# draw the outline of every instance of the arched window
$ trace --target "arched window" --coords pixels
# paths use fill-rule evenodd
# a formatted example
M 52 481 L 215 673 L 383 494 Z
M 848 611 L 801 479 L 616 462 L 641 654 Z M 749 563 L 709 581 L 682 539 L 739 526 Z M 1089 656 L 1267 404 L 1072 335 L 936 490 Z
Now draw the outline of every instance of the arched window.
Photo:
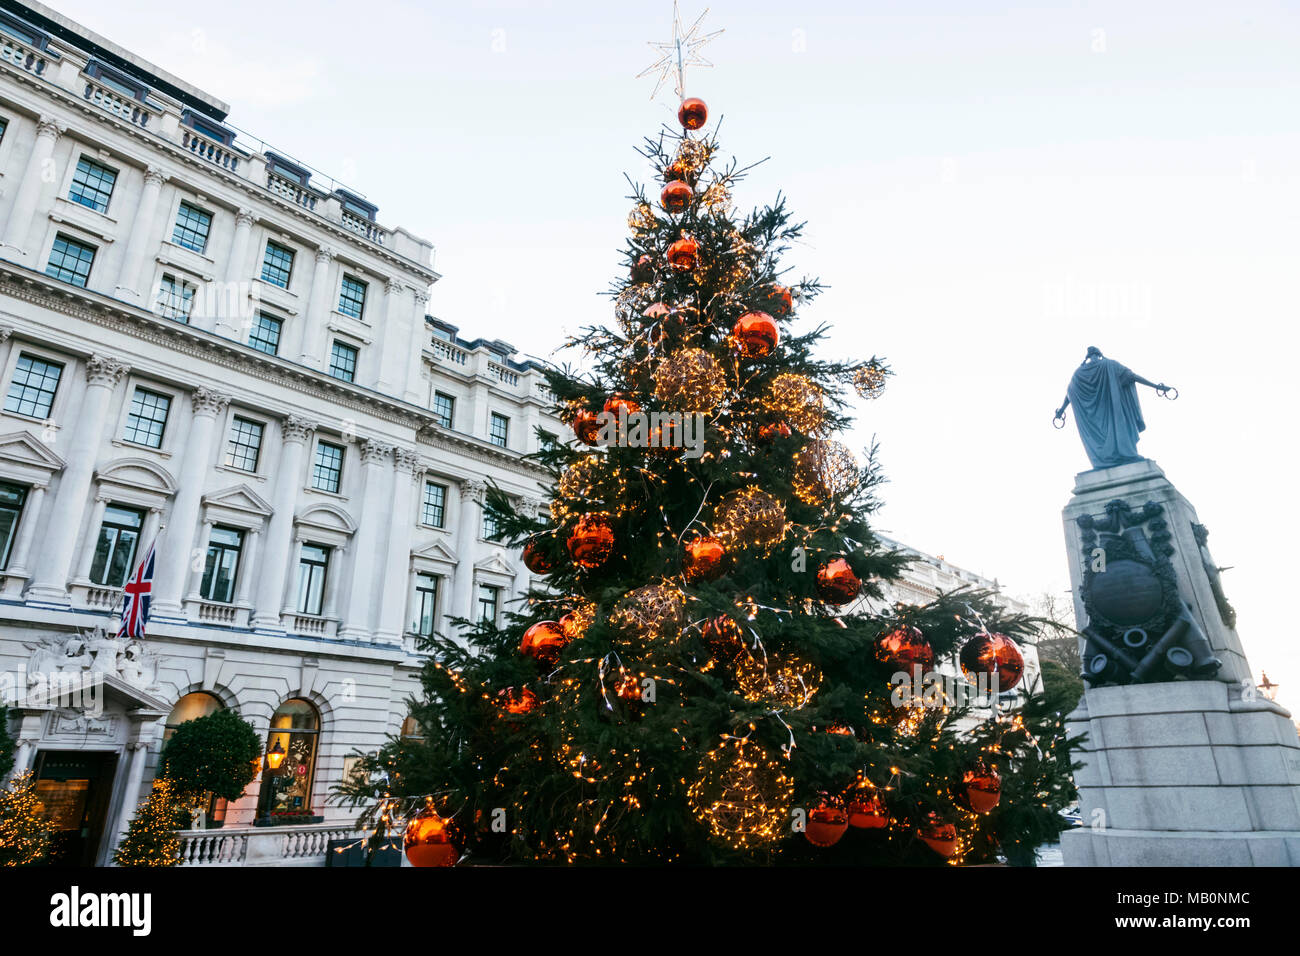
M 164 744 L 171 739 L 180 725 L 188 721 L 208 716 L 225 708 L 223 704 L 215 695 L 200 691 L 187 694 L 179 699 L 165 721 L 163 738 Z M 197 813 L 191 820 L 191 826 L 195 828 L 217 828 L 223 825 L 226 815 L 228 801 L 224 798 L 213 796 L 206 806 L 197 808 L 202 812 L 201 816 Z
M 264 772 L 259 803 L 263 816 L 284 821 L 312 814 L 311 801 L 320 722 L 316 709 L 310 702 L 300 699 L 291 699 L 284 702 L 272 717 L 266 746 L 267 768 Z
M 401 738 L 409 739 L 424 740 L 424 735 L 416 719 L 412 716 L 408 715 L 403 722 L 399 733 Z

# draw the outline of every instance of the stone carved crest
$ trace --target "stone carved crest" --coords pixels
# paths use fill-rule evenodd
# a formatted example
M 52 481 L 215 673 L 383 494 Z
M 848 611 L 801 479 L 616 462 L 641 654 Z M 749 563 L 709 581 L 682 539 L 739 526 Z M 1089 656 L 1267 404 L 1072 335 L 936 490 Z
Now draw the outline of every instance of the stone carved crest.
M 27 666 L 27 683 L 29 688 L 38 681 L 47 681 L 50 675 L 101 674 L 117 677 L 142 690 L 151 690 L 157 687 L 159 658 L 142 640 L 119 638 L 100 625 L 87 632 L 78 632 L 71 635 L 52 635 L 40 641 L 23 644 L 32 653 Z

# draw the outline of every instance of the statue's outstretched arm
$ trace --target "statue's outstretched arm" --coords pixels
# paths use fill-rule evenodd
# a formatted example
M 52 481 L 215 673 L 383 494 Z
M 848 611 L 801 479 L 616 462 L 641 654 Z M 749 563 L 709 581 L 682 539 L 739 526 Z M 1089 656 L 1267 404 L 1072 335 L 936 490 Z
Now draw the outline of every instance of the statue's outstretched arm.
M 1055 413 L 1055 418 L 1061 418 L 1065 412 L 1070 403 L 1070 400 L 1067 393 L 1062 403 Z
M 1154 383 L 1135 373 L 1133 373 L 1134 382 L 1145 385 L 1154 389 L 1165 389 L 1169 388 L 1163 383 Z

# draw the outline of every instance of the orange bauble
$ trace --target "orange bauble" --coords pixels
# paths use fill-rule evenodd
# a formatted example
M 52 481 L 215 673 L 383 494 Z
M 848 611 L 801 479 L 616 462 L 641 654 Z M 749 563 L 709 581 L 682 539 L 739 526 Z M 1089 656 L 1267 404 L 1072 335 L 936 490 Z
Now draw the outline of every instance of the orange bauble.
M 707 120 L 707 107 L 702 99 L 694 97 L 683 100 L 679 108 L 678 117 L 680 123 L 686 130 L 697 130 L 703 126 Z
M 725 615 L 721 615 L 705 623 L 701 629 L 701 636 L 713 655 L 721 661 L 730 661 L 744 649 L 742 628 L 735 621 Z
M 575 563 L 584 568 L 590 569 L 598 567 L 606 561 L 612 552 L 614 543 L 614 534 L 607 517 L 601 514 L 589 514 L 581 517 L 571 532 L 567 540 L 567 547 L 571 557 Z
M 698 265 L 699 244 L 695 239 L 687 237 L 676 240 L 670 245 L 666 254 L 666 259 L 669 266 L 678 272 L 687 272 L 693 270 Z
M 724 545 L 717 537 L 701 535 L 684 544 L 683 568 L 688 578 L 695 578 L 712 581 L 722 573 L 726 553 Z
M 759 437 L 765 441 L 771 441 L 777 438 L 789 438 L 792 433 L 788 425 L 784 423 L 770 423 L 760 427 L 759 432 Z
M 627 396 L 616 394 L 607 399 L 603 407 L 604 412 L 619 416 L 620 410 L 624 410 L 629 417 L 640 411 L 639 403 Z
M 887 827 L 889 822 L 888 810 L 883 798 L 874 786 L 861 776 L 846 794 L 846 810 L 850 826 L 863 829 L 882 829 Z
M 560 623 L 552 621 L 542 621 L 530 626 L 524 634 L 520 646 L 520 651 L 526 656 L 532 657 L 545 666 L 553 666 L 558 660 L 561 650 L 569 641 Z
M 679 213 L 686 209 L 693 196 L 693 190 L 688 184 L 682 181 L 672 181 L 665 186 L 661 193 L 661 206 L 670 213 Z
M 876 659 L 902 670 L 910 671 L 918 665 L 924 670 L 928 670 L 934 662 L 934 651 L 919 629 L 911 626 L 902 625 L 879 637 L 876 642 Z
M 764 357 L 773 351 L 779 342 L 779 331 L 776 321 L 766 312 L 752 311 L 740 316 L 733 328 L 733 336 L 743 356 L 749 358 Z
M 994 768 L 981 764 L 970 770 L 966 771 L 963 777 L 967 798 L 971 809 L 978 813 L 988 813 L 998 805 L 1000 799 L 1001 777 Z
M 518 716 L 528 714 L 538 706 L 538 699 L 536 694 L 527 688 L 518 688 L 510 687 L 499 692 L 498 696 L 504 709 L 507 714 Z
M 999 692 L 1014 688 L 1023 677 L 1024 663 L 1023 657 L 1017 645 L 1008 636 L 998 633 L 981 632 L 970 639 L 962 648 L 959 654 L 959 662 L 964 675 L 972 682 L 977 682 L 980 674 L 997 675 Z
M 522 557 L 523 563 L 532 573 L 540 575 L 549 574 L 555 567 L 552 557 L 543 550 L 537 539 L 533 538 L 528 541 L 523 548 Z
M 956 851 L 957 833 L 955 825 L 951 823 L 944 823 L 937 813 L 931 812 L 926 822 L 918 829 L 917 834 L 920 839 L 935 852 L 946 858 L 950 858 Z
M 779 284 L 774 284 L 766 289 L 762 301 L 763 308 L 778 317 L 783 317 L 789 313 L 792 307 L 792 296 L 789 289 Z
M 849 828 L 848 815 L 844 807 L 836 802 L 823 800 L 821 804 L 809 812 L 805 832 L 806 838 L 815 845 L 821 847 L 829 847 L 838 842 Z
M 576 413 L 572 423 L 572 427 L 578 440 L 587 445 L 592 446 L 597 445 L 602 424 L 595 413 L 587 410 L 583 410 Z
M 642 284 L 650 282 L 653 278 L 654 270 L 654 263 L 652 257 L 647 254 L 642 254 L 631 267 L 630 274 L 632 284 Z
M 461 854 L 454 841 L 454 833 L 450 822 L 439 816 L 430 802 L 408 822 L 404 836 L 404 851 L 409 862 L 416 867 L 449 867 L 455 865 Z
M 816 585 L 819 596 L 827 603 L 837 606 L 847 605 L 858 596 L 861 586 L 860 580 L 843 557 L 836 557 L 825 563 L 817 572 Z

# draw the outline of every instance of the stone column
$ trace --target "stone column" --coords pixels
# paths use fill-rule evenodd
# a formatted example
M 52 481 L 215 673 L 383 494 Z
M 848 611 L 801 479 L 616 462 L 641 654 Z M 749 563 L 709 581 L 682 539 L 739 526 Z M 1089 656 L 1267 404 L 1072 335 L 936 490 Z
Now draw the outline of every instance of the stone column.
M 237 571 L 238 579 L 235 601 L 238 606 L 248 606 L 251 594 L 251 584 L 257 555 L 260 533 L 259 529 L 250 529 L 245 532 L 243 546 Z
M 125 293 L 128 300 L 133 298 L 138 301 L 145 298 L 142 288 L 146 281 L 142 274 L 145 257 L 149 243 L 154 234 L 154 221 L 162 186 L 168 177 L 159 167 L 151 165 L 146 168 L 144 176 L 144 185 L 140 201 L 131 226 L 123 263 L 116 286 L 119 296 Z M 149 308 L 153 303 L 146 303 Z
M 250 316 L 243 314 L 251 308 L 244 291 L 250 284 L 250 277 L 245 271 L 252 226 L 255 220 L 255 214 L 251 209 L 241 208 L 236 213 L 234 236 L 231 243 L 226 272 L 227 294 L 214 296 L 218 310 L 214 330 L 216 334 L 242 341 L 247 338 Z
M 298 491 L 303 479 L 303 459 L 305 450 L 316 428 L 315 424 L 290 415 L 281 426 L 283 446 L 277 469 L 272 503 L 273 512 L 268 525 L 254 603 L 253 627 L 257 630 L 283 632 L 281 609 L 293 538 L 294 516 Z
M 141 556 L 155 540 L 161 528 L 160 523 L 162 512 L 162 507 L 151 507 L 145 517 L 140 539 L 141 543 L 139 552 Z
M 297 352 L 301 363 L 313 368 L 323 368 L 322 332 L 326 327 L 330 310 L 330 287 L 328 282 L 335 253 L 329 247 L 319 247 L 315 253 L 315 263 L 308 302 L 301 316 Z
M 29 563 L 31 556 L 31 549 L 37 523 L 40 516 L 46 490 L 44 485 L 35 485 L 30 491 L 25 502 L 21 522 L 9 563 L 8 574 L 26 576 L 29 572 Z
M 201 530 L 196 549 L 192 553 L 189 565 L 188 584 L 185 595 L 185 601 L 197 601 L 201 599 L 200 589 L 205 568 L 207 549 L 211 541 L 214 524 L 213 520 L 203 520 Z
M 129 369 L 127 365 L 109 357 L 94 355 L 86 363 L 87 386 L 83 395 L 80 415 L 61 477 L 53 511 L 38 552 L 33 579 L 27 591 L 27 600 L 40 603 L 68 604 L 67 586 L 76 540 L 81 529 L 86 501 L 113 391 Z
M 192 396 L 193 417 L 168 522 L 168 531 L 163 540 L 156 567 L 152 613 L 156 618 L 182 619 L 182 595 L 196 559 L 192 551 L 205 479 L 211 460 L 217 418 L 230 401 L 230 397 L 201 387 Z
M 374 613 L 374 584 L 377 566 L 382 566 L 384 557 L 379 548 L 379 529 L 385 512 L 392 504 L 384 500 L 384 493 L 389 484 L 385 474 L 392 460 L 393 446 L 373 440 L 363 440 L 361 444 L 363 479 L 362 501 L 357 530 L 352 541 L 351 582 L 343 624 L 338 636 L 351 640 L 369 640 L 372 636 Z
M 477 560 L 481 516 L 479 507 L 486 491 L 485 483 L 477 481 L 465 481 L 460 484 L 461 503 L 456 531 L 458 562 L 454 577 L 452 601 L 452 615 L 472 620 L 474 566 Z
M 66 130 L 66 126 L 43 114 L 38 121 L 36 139 L 28 159 L 0 245 L 5 250 L 14 250 L 12 258 L 23 264 L 30 264 L 24 246 L 31 228 L 32 219 L 42 187 L 46 168 L 51 162 L 55 143 Z
M 369 357 L 364 378 L 359 377 L 358 382 L 389 395 L 401 394 L 394 386 L 394 380 L 404 381 L 408 362 L 407 349 L 407 338 L 398 327 L 407 325 L 405 313 L 407 309 L 403 300 L 408 287 L 398 279 L 390 279 L 386 282 L 380 316 L 376 324 L 376 340 L 369 350 Z
M 112 843 L 115 848 L 125 833 L 139 806 L 140 794 L 149 747 L 149 743 L 137 740 L 128 744 L 126 748 L 132 752 L 124 787 L 121 810 L 117 828 L 111 834 Z
M 97 534 L 102 524 L 108 501 L 107 495 L 99 494 L 95 498 L 91 514 L 83 540 L 82 552 L 78 564 L 78 568 L 74 579 L 74 583 L 89 583 L 89 576 L 97 543 Z M 139 554 L 144 554 L 140 549 Z
M 402 397 L 409 402 L 419 404 L 424 402 L 426 390 L 422 388 L 423 350 L 429 336 L 428 327 L 425 321 L 425 310 L 429 297 L 427 291 L 414 289 L 414 300 L 413 326 L 409 339 L 408 365 L 405 376 L 404 389 Z
M 424 480 L 417 453 L 400 447 L 395 453 L 395 471 L 388 539 L 388 550 L 383 579 L 383 588 L 377 640 L 387 643 L 401 643 L 407 621 L 406 614 L 410 596 L 409 591 L 411 538 L 415 521 L 413 504 L 416 482 Z

